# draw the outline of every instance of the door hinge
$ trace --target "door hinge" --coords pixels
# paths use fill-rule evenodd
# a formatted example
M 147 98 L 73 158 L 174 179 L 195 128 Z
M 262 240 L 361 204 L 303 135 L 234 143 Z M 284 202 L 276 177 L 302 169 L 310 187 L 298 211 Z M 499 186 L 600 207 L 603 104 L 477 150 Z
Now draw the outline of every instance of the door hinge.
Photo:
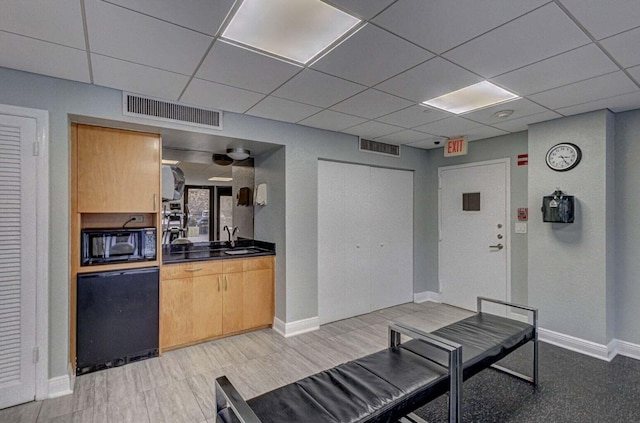
M 37 141 L 33 143 L 33 156 L 39 156 L 39 141 L 38 143 Z
M 33 363 L 35 364 L 39 362 L 39 347 L 34 347 L 33 350 Z

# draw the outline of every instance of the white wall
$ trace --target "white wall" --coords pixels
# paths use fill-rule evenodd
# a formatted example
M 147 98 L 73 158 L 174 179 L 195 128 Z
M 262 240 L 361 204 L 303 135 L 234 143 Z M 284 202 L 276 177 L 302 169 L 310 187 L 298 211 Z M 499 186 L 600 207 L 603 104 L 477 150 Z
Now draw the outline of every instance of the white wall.
M 617 269 L 616 278 L 616 338 L 640 345 L 640 187 L 640 109 L 616 115 L 615 161 L 616 165 L 616 233 L 617 239 L 615 264 Z
M 540 308 L 540 324 L 543 328 L 605 345 L 613 339 L 612 322 L 613 284 L 609 249 L 613 249 L 613 222 L 609 202 L 615 198 L 611 188 L 613 175 L 612 168 L 607 166 L 613 154 L 613 115 L 606 110 L 536 124 L 529 127 L 529 151 L 528 188 L 529 202 L 528 289 L 529 304 Z M 552 194 L 556 187 L 577 199 L 575 223 L 569 224 L 542 223 L 540 210 L 543 196 Z M 573 170 L 566 172 L 554 172 L 545 165 L 545 155 L 548 149 L 559 142 L 572 142 L 580 146 L 583 153 L 582 162 Z

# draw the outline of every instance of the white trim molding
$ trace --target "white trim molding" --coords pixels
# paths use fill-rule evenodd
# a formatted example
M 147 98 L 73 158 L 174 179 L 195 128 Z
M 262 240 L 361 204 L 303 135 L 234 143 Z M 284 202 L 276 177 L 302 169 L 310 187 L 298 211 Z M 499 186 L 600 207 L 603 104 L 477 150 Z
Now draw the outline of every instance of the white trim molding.
M 606 361 L 610 361 L 614 358 L 616 354 L 614 350 L 615 340 L 611 341 L 608 345 L 601 344 L 545 329 L 543 328 L 538 328 L 539 340 L 550 344 Z
M 640 360 L 640 345 L 616 339 L 615 340 L 615 345 L 614 349 L 615 353 L 624 356 L 638 360 Z
M 62 376 L 54 377 L 48 380 L 48 398 L 55 398 L 71 394 L 73 393 L 73 386 L 75 382 L 75 377 L 71 365 L 68 365 L 68 374 Z
M 421 303 L 429 301 L 439 303 L 441 303 L 441 294 L 438 292 L 428 291 L 424 291 L 422 292 L 414 293 L 413 297 L 414 297 L 413 301 L 415 302 L 413 303 Z
M 292 322 L 286 323 L 276 317 L 274 319 L 273 329 L 281 335 L 285 337 L 289 337 L 294 336 L 313 331 L 318 330 L 320 326 L 319 323 L 319 318 L 317 316 L 309 318 L 300 320 Z

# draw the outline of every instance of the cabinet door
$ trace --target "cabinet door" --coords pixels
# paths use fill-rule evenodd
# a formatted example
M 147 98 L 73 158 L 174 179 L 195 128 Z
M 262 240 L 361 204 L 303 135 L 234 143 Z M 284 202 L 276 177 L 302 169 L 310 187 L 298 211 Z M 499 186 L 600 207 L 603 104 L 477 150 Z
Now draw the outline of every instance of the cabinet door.
M 244 276 L 243 309 L 243 326 L 246 329 L 273 324 L 274 310 L 274 281 L 272 269 L 264 269 L 245 272 Z
M 187 343 L 191 341 L 193 328 L 193 297 L 192 280 L 188 278 L 161 280 L 161 348 L 167 348 Z
M 77 146 L 77 186 L 78 212 L 108 213 L 125 212 L 156 212 L 158 207 L 160 179 L 160 139 L 158 135 L 83 125 L 78 125 Z
M 238 272 L 236 273 L 224 273 L 222 282 L 224 286 L 223 289 L 223 333 L 233 333 L 244 329 L 243 318 L 243 303 L 244 281 L 244 272 Z
M 192 318 L 193 326 L 192 335 L 194 341 L 205 339 L 220 335 L 222 332 L 222 285 L 223 274 L 215 275 L 199 276 L 193 278 L 193 313 Z

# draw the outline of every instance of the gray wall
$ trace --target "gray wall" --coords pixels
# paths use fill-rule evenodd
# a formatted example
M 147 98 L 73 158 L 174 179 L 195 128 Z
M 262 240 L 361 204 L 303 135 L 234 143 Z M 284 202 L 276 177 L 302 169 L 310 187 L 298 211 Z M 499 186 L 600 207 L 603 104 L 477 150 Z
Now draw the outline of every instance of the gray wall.
M 272 226 L 260 228 L 259 234 L 268 239 L 285 238 L 277 247 L 286 260 L 277 259 L 285 265 L 286 281 L 283 312 L 283 292 L 277 292 L 279 316 L 285 323 L 317 316 L 317 162 L 319 158 L 405 169 L 415 170 L 414 236 L 414 286 L 423 286 L 426 273 L 426 237 L 422 211 L 426 209 L 426 192 L 421 188 L 427 185 L 425 165 L 427 153 L 420 149 L 403 148 L 402 159 L 358 152 L 356 137 L 322 130 L 230 113 L 224 113 L 224 131 L 196 129 L 200 132 L 285 145 L 284 197 L 287 214 L 283 229 L 277 218 L 269 220 L 278 223 Z M 69 334 L 68 329 L 69 313 L 69 129 L 70 115 L 82 121 L 91 122 L 86 117 L 124 122 L 122 126 L 135 125 L 150 131 L 159 124 L 155 121 L 122 115 L 122 96 L 121 91 L 0 68 L 0 103 L 47 110 L 50 114 L 50 241 L 49 250 L 56 253 L 50 255 L 49 283 L 50 288 L 49 338 L 50 377 L 65 375 L 67 370 Z M 197 130 L 185 125 L 166 122 L 165 127 L 192 132 Z
M 610 234 L 613 230 L 608 202 L 614 200 L 614 193 L 610 190 L 614 171 L 607 167 L 613 153 L 613 115 L 607 111 L 600 111 L 532 125 L 529 129 L 529 207 L 532 212 L 529 227 L 528 265 L 529 269 L 529 303 L 540 308 L 540 325 L 546 329 L 606 345 L 612 338 L 612 298 L 608 297 L 613 289 L 612 271 L 609 267 L 614 265 L 606 260 L 612 256 L 607 250 L 614 247 Z M 539 211 L 543 196 L 551 194 L 557 187 L 577 199 L 575 223 L 569 224 L 543 223 Z M 545 165 L 545 155 L 548 149 L 559 142 L 573 142 L 581 147 L 583 154 L 582 162 L 573 170 L 566 172 L 554 172 Z
M 517 166 L 517 155 L 527 153 L 527 132 L 522 132 L 475 142 L 470 142 L 468 146 L 468 154 L 464 156 L 444 157 L 442 148 L 428 150 L 428 161 L 427 169 L 429 182 L 424 188 L 427 193 L 428 200 L 426 209 L 421 210 L 421 214 L 429 224 L 427 228 L 427 253 L 422 259 L 427 262 L 427 280 L 425 285 L 416 291 L 438 291 L 438 168 L 441 167 L 496 159 L 509 157 L 511 161 L 510 179 L 511 183 L 511 229 L 510 233 L 511 245 L 511 285 L 512 301 L 527 304 L 527 234 L 514 234 L 514 226 L 517 221 L 516 214 L 518 207 L 527 207 L 527 166 Z M 530 214 L 534 211 L 530 209 Z
M 238 238 L 243 238 L 254 239 L 254 209 L 253 205 L 248 206 L 242 205 L 238 205 L 237 195 L 239 190 L 244 187 L 248 187 L 251 191 L 251 195 L 254 196 L 255 180 L 255 168 L 252 166 L 240 166 L 234 165 L 232 168 L 232 175 L 233 179 L 232 186 L 233 216 L 233 227 L 239 228 L 236 234 Z M 220 227 L 221 239 L 227 239 L 222 230 Z M 253 203 L 253 198 L 250 202 Z
M 616 338 L 640 345 L 640 200 L 640 110 L 637 110 L 616 115 L 616 142 L 615 149 L 616 177 L 616 232 L 617 238 L 616 253 L 616 303 L 617 317 Z

